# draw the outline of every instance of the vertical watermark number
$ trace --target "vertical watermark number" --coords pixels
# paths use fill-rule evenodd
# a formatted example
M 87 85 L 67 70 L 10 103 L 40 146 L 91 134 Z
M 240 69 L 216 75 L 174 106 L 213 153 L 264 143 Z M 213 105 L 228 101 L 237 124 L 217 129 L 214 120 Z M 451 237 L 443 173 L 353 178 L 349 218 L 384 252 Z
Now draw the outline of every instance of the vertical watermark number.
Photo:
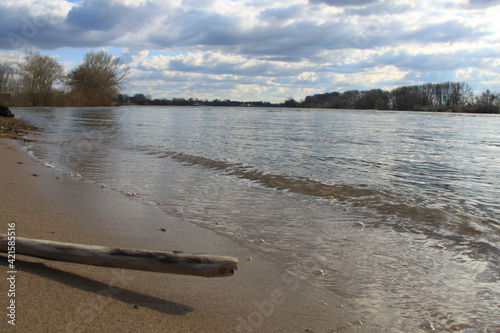
M 7 252 L 8 256 L 7 258 L 8 262 L 7 279 L 9 288 L 8 289 L 7 295 L 9 299 L 7 310 L 8 323 L 11 325 L 15 325 L 16 315 L 16 277 L 17 271 L 15 265 L 16 244 L 15 231 L 16 226 L 14 222 L 8 224 L 7 243 Z

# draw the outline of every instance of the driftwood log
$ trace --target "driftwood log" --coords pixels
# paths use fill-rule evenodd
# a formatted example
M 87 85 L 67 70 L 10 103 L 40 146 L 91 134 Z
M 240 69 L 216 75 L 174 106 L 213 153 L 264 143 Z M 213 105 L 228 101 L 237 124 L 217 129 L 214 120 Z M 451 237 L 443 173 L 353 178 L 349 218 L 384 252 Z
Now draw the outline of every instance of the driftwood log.
M 238 260 L 232 257 L 178 253 L 138 250 L 74 244 L 43 240 L 39 240 L 20 237 L 15 237 L 15 254 L 26 255 L 45 259 L 90 265 L 117 268 L 175 274 L 209 277 L 224 277 L 233 275 L 238 265 Z M 0 252 L 7 253 L 8 245 L 7 235 L 0 233 Z

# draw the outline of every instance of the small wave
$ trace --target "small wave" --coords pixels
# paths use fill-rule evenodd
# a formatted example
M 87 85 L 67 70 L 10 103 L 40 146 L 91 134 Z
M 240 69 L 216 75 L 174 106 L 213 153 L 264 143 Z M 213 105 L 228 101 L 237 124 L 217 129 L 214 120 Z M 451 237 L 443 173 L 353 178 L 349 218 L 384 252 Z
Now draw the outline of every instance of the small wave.
M 223 161 L 212 160 L 210 159 L 197 156 L 189 155 L 188 154 L 169 151 L 167 151 L 159 157 L 169 157 L 178 161 L 180 161 L 190 165 L 197 165 L 212 169 L 219 170 L 231 169 L 233 167 L 237 166 L 241 166 L 242 164 L 235 163 L 231 163 Z
M 341 201 L 345 201 L 354 198 L 371 198 L 378 202 L 380 197 L 385 195 L 375 190 L 359 188 L 347 185 L 335 184 L 329 184 L 316 180 L 305 177 L 298 177 L 292 176 L 271 174 L 245 166 L 240 163 L 232 163 L 224 161 L 219 161 L 197 156 L 176 152 L 168 151 L 159 157 L 169 157 L 175 160 L 191 165 L 197 165 L 216 170 L 225 170 L 227 174 L 232 175 L 255 182 L 267 187 L 290 192 Z
M 188 165 L 196 165 L 215 170 L 223 171 L 227 174 L 254 182 L 266 187 L 294 193 L 332 200 L 348 204 L 353 207 L 364 209 L 368 208 L 380 216 L 384 216 L 382 224 L 392 224 L 395 229 L 402 231 L 422 232 L 427 233 L 427 229 L 431 230 L 444 228 L 457 231 L 457 225 L 464 225 L 457 216 L 442 209 L 407 203 L 399 194 L 374 189 L 357 187 L 343 184 L 331 184 L 321 181 L 303 177 L 266 173 L 251 166 L 246 166 L 241 163 L 234 163 L 216 160 L 198 156 L 167 150 L 155 153 L 161 158 L 168 157 Z M 477 233 L 485 235 L 479 230 L 468 230 L 461 228 L 463 236 L 473 236 Z

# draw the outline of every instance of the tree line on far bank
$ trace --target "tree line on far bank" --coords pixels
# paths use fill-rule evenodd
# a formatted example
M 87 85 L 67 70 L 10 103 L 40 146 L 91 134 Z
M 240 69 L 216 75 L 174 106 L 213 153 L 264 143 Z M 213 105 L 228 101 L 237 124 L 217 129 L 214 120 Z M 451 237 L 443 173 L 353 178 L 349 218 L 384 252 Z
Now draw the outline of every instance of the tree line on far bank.
M 62 65 L 58 63 L 55 57 L 44 56 L 37 52 L 27 51 L 23 61 L 16 63 L 0 63 L 0 104 L 7 104 L 11 106 L 105 106 L 129 104 L 144 105 L 174 105 L 187 106 L 192 105 L 229 106 L 288 107 L 342 109 L 365 109 L 427 111 L 443 111 L 485 113 L 500 113 L 500 94 L 487 90 L 478 96 L 474 96 L 469 85 L 463 82 L 428 83 L 421 85 L 402 86 L 390 90 L 374 89 L 362 91 L 352 90 L 341 92 L 332 92 L 308 96 L 300 102 L 290 97 L 284 103 L 256 102 L 244 102 L 215 99 L 211 101 L 195 99 L 176 98 L 169 100 L 164 98 L 154 99 L 141 93 L 131 96 L 119 94 L 125 79 L 129 73 L 129 69 L 121 63 L 119 57 L 114 57 L 104 52 L 90 52 L 85 55 L 83 62 L 69 73 L 65 73 Z M 54 87 L 59 83 L 59 88 Z
M 365 91 L 352 90 L 341 92 L 333 92 L 308 96 L 303 101 L 297 102 L 292 97 L 285 101 L 285 107 L 318 108 L 341 109 L 368 109 L 414 111 L 438 111 L 480 113 L 500 113 L 500 94 L 487 90 L 478 96 L 474 96 L 469 85 L 463 82 L 445 82 L 441 83 L 428 83 L 421 85 L 415 85 L 398 87 L 391 90 L 374 89 Z
M 113 105 L 125 78 L 130 70 L 120 62 L 120 58 L 112 56 L 104 52 L 90 52 L 85 55 L 82 63 L 68 73 L 65 73 L 63 68 L 54 57 L 44 56 L 37 52 L 27 51 L 23 61 L 16 63 L 5 62 L 0 64 L 0 103 L 7 104 L 11 106 L 106 106 Z M 54 87 L 58 82 L 62 86 L 58 89 Z
M 222 100 L 217 98 L 212 100 L 193 98 L 185 99 L 187 98 L 174 98 L 170 99 L 164 98 L 153 98 L 150 96 L 139 93 L 132 96 L 125 94 L 118 94 L 118 95 L 115 101 L 117 105 L 142 105 L 165 106 L 214 106 L 237 107 L 241 106 L 252 107 L 284 107 L 284 103 L 274 103 L 263 101 L 237 101 L 226 99 Z
M 500 94 L 487 90 L 479 96 L 474 96 L 468 84 L 461 82 L 446 82 L 442 83 L 427 83 L 423 85 L 404 86 L 395 88 L 389 92 L 379 89 L 374 89 L 366 91 L 351 90 L 343 92 L 333 92 L 308 96 L 303 100 L 299 102 L 290 97 L 283 103 L 274 103 L 259 101 L 246 102 L 215 99 L 211 101 L 194 98 L 175 98 L 171 99 L 159 98 L 154 99 L 141 93 L 131 96 L 124 94 L 119 94 L 115 100 L 118 105 L 151 105 L 174 106 L 194 106 L 198 105 L 213 106 L 231 106 L 274 107 L 308 108 L 345 109 L 368 109 L 414 111 L 457 112 L 482 113 L 500 113 Z

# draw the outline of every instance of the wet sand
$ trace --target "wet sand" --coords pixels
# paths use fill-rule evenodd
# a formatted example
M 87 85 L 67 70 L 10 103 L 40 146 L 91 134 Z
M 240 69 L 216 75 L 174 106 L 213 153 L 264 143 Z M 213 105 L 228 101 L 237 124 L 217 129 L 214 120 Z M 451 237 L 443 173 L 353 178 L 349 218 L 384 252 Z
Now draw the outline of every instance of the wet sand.
M 139 203 L 117 192 L 71 178 L 28 158 L 19 150 L 21 142 L 0 138 L 0 233 L 7 233 L 8 223 L 15 223 L 15 236 L 84 244 L 166 251 L 178 251 L 233 256 L 239 259 L 239 268 L 233 277 L 207 278 L 123 270 L 50 261 L 20 255 L 16 256 L 15 326 L 8 324 L 7 309 L 10 299 L 7 295 L 7 256 L 0 253 L 0 268 L 3 272 L 0 305 L 4 312 L 1 316 L 0 331 L 7 332 L 339 332 L 378 331 L 360 323 L 343 299 L 329 291 L 315 287 L 308 281 L 301 280 L 286 270 L 287 259 L 272 255 L 259 249 L 259 244 L 243 243 L 168 215 L 154 208 Z

